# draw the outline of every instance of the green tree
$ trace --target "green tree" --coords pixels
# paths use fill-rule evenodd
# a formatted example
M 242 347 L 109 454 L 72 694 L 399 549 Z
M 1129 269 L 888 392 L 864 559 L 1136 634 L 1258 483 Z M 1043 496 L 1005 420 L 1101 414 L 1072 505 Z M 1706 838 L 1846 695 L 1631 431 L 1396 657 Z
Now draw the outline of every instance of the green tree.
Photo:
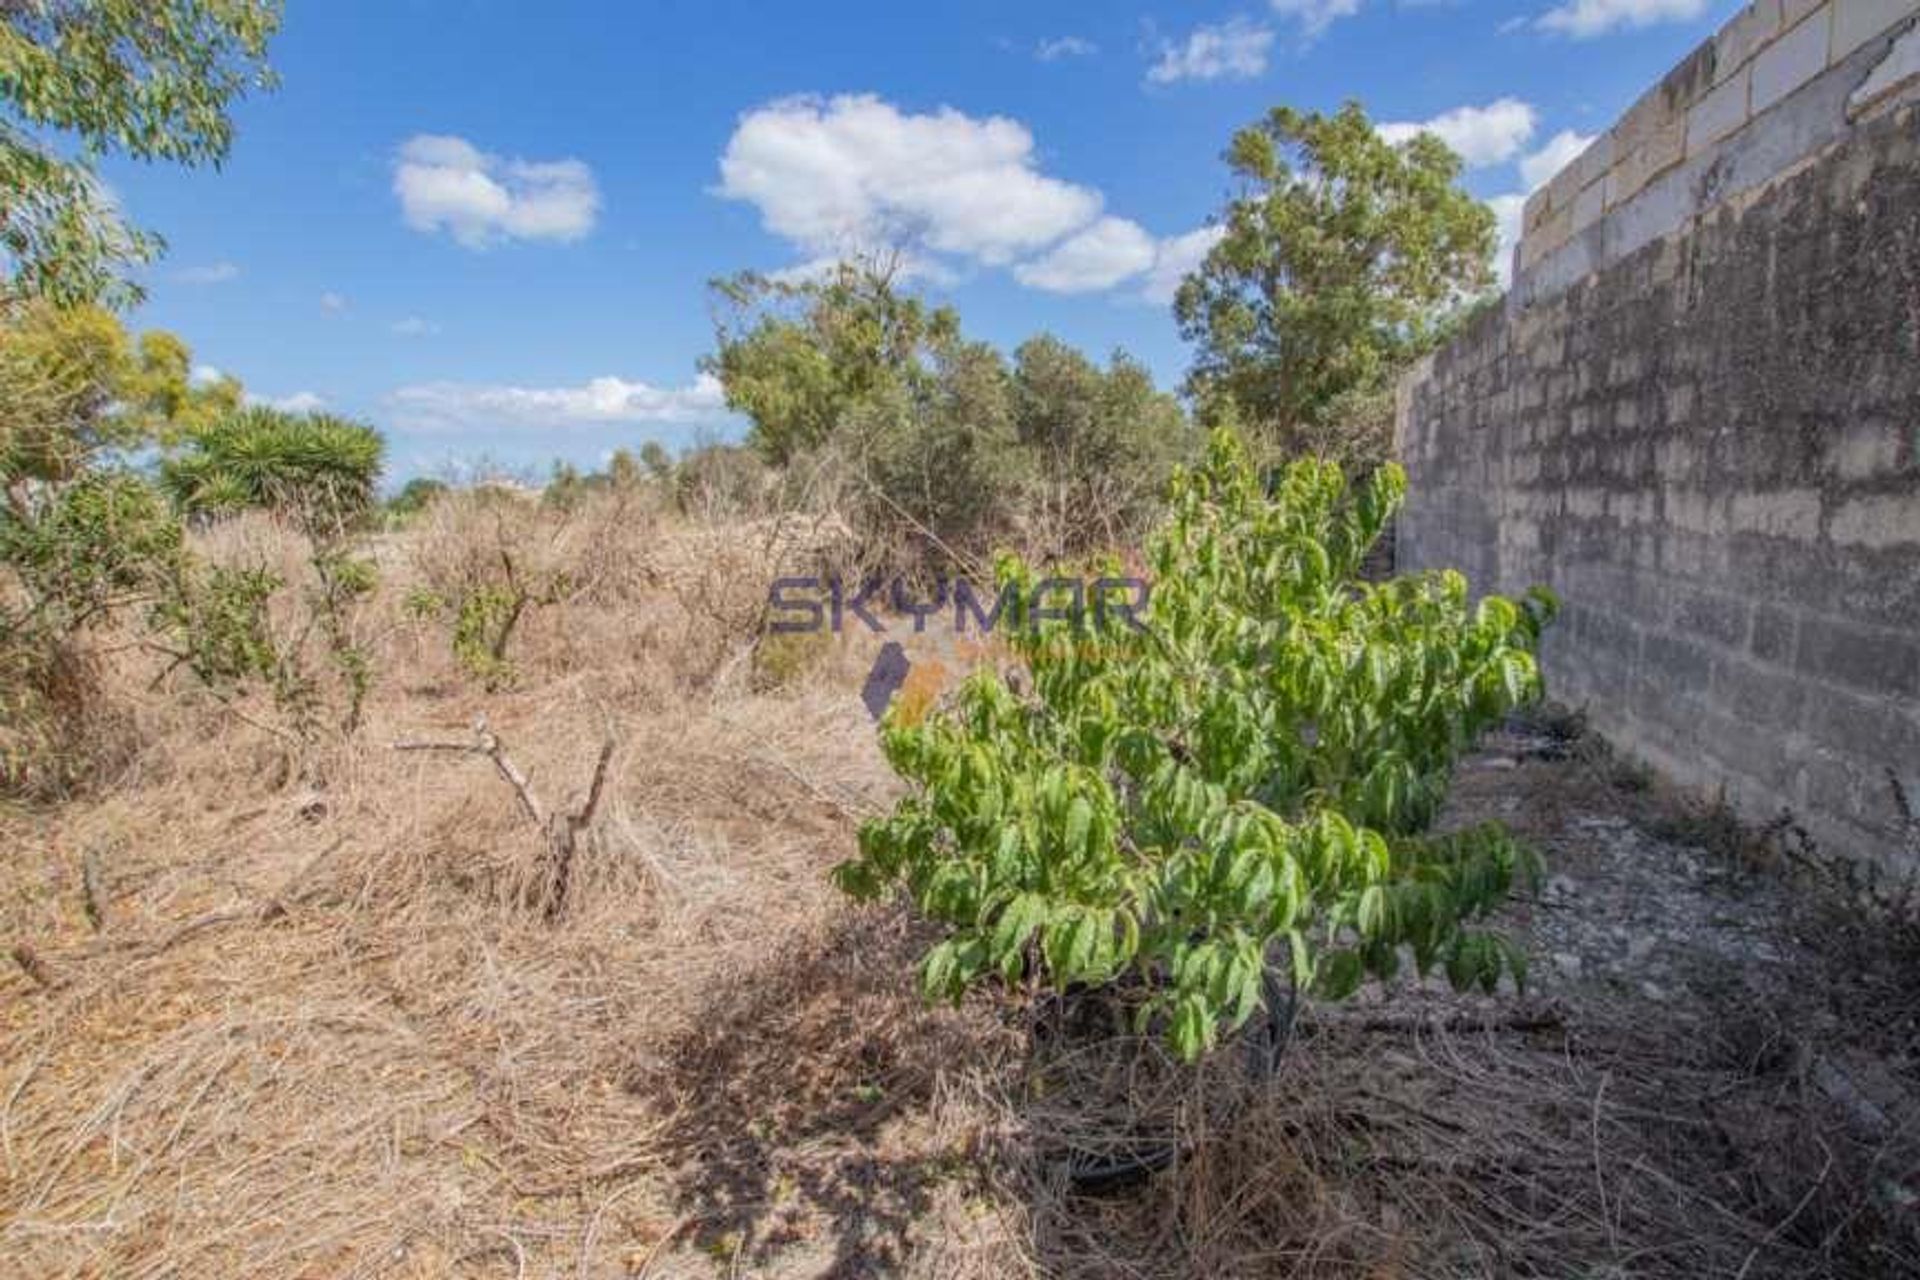
M 1490 285 L 1495 232 L 1492 211 L 1458 186 L 1462 162 L 1435 136 L 1424 133 L 1400 145 L 1384 141 L 1359 104 L 1349 103 L 1331 116 L 1279 108 L 1233 136 L 1226 158 L 1240 187 L 1219 219 L 1225 234 L 1176 294 L 1175 312 L 1182 336 L 1198 346 L 1188 388 L 1198 399 L 1230 398 L 1243 421 L 1287 451 L 1340 456 L 1368 465 L 1384 456 L 1384 399 L 1400 369 L 1435 343 L 1448 315 Z
M 894 288 L 892 270 L 870 263 L 841 263 L 821 279 L 790 282 L 748 272 L 710 284 L 716 303 L 716 353 L 702 364 L 722 382 L 728 407 L 750 418 L 749 442 L 770 462 L 779 466 L 827 442 L 852 410 L 884 398 L 922 376 L 931 353 L 958 336 L 958 318 L 949 308 L 932 308 Z
M 1044 334 L 1024 342 L 1015 352 L 1012 380 L 1014 427 L 1025 471 L 1020 502 L 1025 511 L 1042 513 L 1054 533 L 1048 538 L 1055 553 L 1062 554 L 1124 542 L 1154 508 L 1173 464 L 1188 454 L 1196 438 L 1176 400 L 1157 389 L 1145 367 L 1118 351 L 1105 370 L 1059 339 Z
M 671 455 L 658 441 L 648 440 L 641 446 L 639 457 L 649 476 L 657 480 L 668 480 L 673 473 L 674 465 Z
M 281 20 L 279 0 L 8 0 L 0 5 L 0 190 L 7 193 L 0 214 L 0 302 L 40 296 L 59 303 L 136 301 L 139 289 L 123 277 L 126 267 L 151 259 L 160 247 L 158 239 L 129 227 L 93 171 L 97 157 L 109 153 L 195 165 L 223 161 L 234 137 L 228 105 L 248 90 L 273 84 L 264 53 Z M 55 149 L 55 139 L 68 141 L 70 155 Z
M 386 504 L 388 513 L 403 520 L 418 515 L 448 492 L 449 486 L 443 481 L 429 477 L 413 477 Z

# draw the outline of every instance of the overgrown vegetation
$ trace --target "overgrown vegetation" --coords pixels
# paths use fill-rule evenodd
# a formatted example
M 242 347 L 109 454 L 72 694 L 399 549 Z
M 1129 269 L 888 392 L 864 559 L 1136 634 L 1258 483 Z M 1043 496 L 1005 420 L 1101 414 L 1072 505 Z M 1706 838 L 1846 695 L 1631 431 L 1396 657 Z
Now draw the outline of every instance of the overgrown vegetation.
M 841 263 L 822 279 L 788 283 L 749 273 L 713 285 L 721 314 L 710 369 L 722 380 L 728 404 L 751 420 L 749 439 L 763 459 L 792 473 L 824 473 L 835 482 L 855 528 L 868 543 L 948 563 L 986 557 L 997 542 L 1014 541 L 1055 557 L 1122 545 L 1138 533 L 1173 463 L 1191 453 L 1192 434 L 1177 403 L 1156 389 L 1145 368 L 1118 352 L 1105 370 L 1050 336 L 1022 343 L 1009 363 L 995 348 L 963 337 L 958 315 L 949 308 L 933 308 L 899 291 L 885 266 L 865 261 Z
M 1134 973 L 1150 991 L 1139 1016 L 1163 1022 L 1176 1053 L 1191 1060 L 1277 997 L 1268 970 L 1277 964 L 1297 988 L 1341 999 L 1367 976 L 1392 977 L 1406 952 L 1420 973 L 1441 965 L 1456 985 L 1494 988 L 1503 974 L 1524 978 L 1522 954 L 1498 935 L 1466 928 L 1530 874 L 1532 858 L 1495 828 L 1427 837 L 1455 759 L 1479 732 L 1540 692 L 1532 651 L 1553 608 L 1550 595 L 1468 602 L 1465 580 L 1449 572 L 1363 584 L 1357 572 L 1404 492 L 1399 470 L 1384 467 L 1351 491 L 1333 464 L 1296 461 L 1267 493 L 1232 434 L 1220 431 L 1202 469 L 1175 474 L 1168 514 L 1147 545 L 1154 584 L 1142 626 L 1075 582 L 1050 584 L 1018 559 L 1002 563 L 999 580 L 1012 595 L 1011 643 L 1031 674 L 1030 694 L 990 667 L 974 672 L 952 705 L 919 722 L 896 713 L 885 733 L 887 757 L 915 789 L 890 818 L 863 827 L 860 855 L 836 873 L 847 891 L 870 899 L 898 885 L 950 934 L 925 957 L 921 979 L 929 995 L 954 998 L 989 975 L 1061 991 Z

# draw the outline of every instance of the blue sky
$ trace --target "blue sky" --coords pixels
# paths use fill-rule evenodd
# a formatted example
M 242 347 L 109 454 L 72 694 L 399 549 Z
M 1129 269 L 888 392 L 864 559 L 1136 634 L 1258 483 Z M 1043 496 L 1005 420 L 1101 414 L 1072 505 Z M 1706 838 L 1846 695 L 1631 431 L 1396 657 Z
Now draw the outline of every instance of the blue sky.
M 217 174 L 111 163 L 105 173 L 134 218 L 171 241 L 134 323 L 177 330 L 204 365 L 238 375 L 260 398 L 352 414 L 388 433 L 390 478 L 477 461 L 541 470 L 555 457 L 596 466 L 612 448 L 657 438 L 671 445 L 738 433 L 695 367 L 712 340 L 704 282 L 741 268 L 788 269 L 878 240 L 911 245 L 920 288 L 959 307 L 968 332 L 1008 347 L 1044 329 L 1100 355 L 1123 346 L 1171 387 L 1188 361 L 1163 298 L 1228 190 L 1219 155 L 1232 131 L 1278 103 L 1326 109 L 1357 96 L 1381 122 L 1432 123 L 1474 162 L 1468 184 L 1513 217 L 1520 197 L 1738 7 L 1736 0 L 1252 0 L 1235 5 L 1114 2 L 753 4 L 724 0 L 292 0 L 273 56 L 283 87 L 239 106 L 234 154 Z

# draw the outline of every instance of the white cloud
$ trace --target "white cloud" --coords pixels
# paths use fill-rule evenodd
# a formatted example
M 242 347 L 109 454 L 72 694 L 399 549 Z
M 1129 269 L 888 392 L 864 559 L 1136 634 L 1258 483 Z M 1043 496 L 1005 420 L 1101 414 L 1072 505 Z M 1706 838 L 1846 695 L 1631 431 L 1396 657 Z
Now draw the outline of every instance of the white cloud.
M 346 297 L 336 292 L 328 291 L 322 293 L 319 300 L 320 307 L 325 312 L 332 314 L 344 313 L 349 308 L 349 303 Z
M 1156 259 L 1142 292 L 1149 301 L 1164 305 L 1171 303 L 1182 281 L 1199 266 L 1209 252 L 1226 234 L 1224 226 L 1207 226 L 1182 235 L 1162 240 L 1157 247 Z
M 1708 0 L 1569 0 L 1539 17 L 1536 24 L 1540 29 L 1564 34 L 1577 39 L 1592 38 L 1617 28 L 1640 28 L 1659 24 L 1690 21 L 1699 18 L 1709 7 Z
M 1040 40 L 1035 48 L 1034 55 L 1039 61 L 1050 62 L 1067 58 L 1090 56 L 1098 52 L 1098 46 L 1083 38 L 1070 35 L 1057 38 Z
M 462 138 L 419 134 L 399 147 L 394 166 L 393 188 L 408 227 L 430 233 L 445 228 L 462 246 L 478 250 L 505 239 L 579 240 L 593 229 L 600 205 L 598 188 L 589 166 L 575 159 L 537 162 L 487 155 Z
M 407 316 L 393 323 L 390 328 L 395 335 L 406 337 L 421 337 L 434 335 L 440 333 L 440 325 L 418 316 Z
M 1316 38 L 1338 19 L 1353 16 L 1359 11 L 1361 0 L 1271 0 L 1271 8 L 1276 13 L 1298 21 L 1305 37 L 1310 40 Z
M 1510 97 L 1482 106 L 1460 106 L 1424 122 L 1395 122 L 1379 125 L 1380 136 L 1393 143 L 1405 142 L 1423 132 L 1433 133 L 1460 155 L 1470 168 L 1510 161 L 1532 137 L 1538 117 L 1532 105 Z
M 1050 292 L 1077 293 L 1105 290 L 1152 268 L 1158 249 L 1152 237 L 1136 224 L 1127 219 L 1108 216 L 1064 240 L 1040 258 L 1014 267 L 1014 275 L 1021 283 Z
M 1193 31 L 1182 44 L 1163 41 L 1160 47 L 1160 58 L 1148 71 L 1147 78 L 1151 83 L 1164 84 L 1186 80 L 1249 79 L 1265 72 L 1275 33 L 1269 28 L 1237 17 L 1217 26 L 1202 26 Z
M 248 404 L 270 407 L 287 413 L 302 414 L 317 412 L 327 407 L 325 399 L 313 391 L 301 391 L 282 397 L 272 398 L 249 395 L 245 398 Z
M 451 430 L 488 427 L 518 427 L 541 428 L 607 424 L 719 422 L 727 413 L 719 379 L 704 373 L 682 388 L 662 388 L 609 376 L 596 378 L 580 386 L 545 388 L 440 382 L 400 387 L 390 397 L 396 424 L 418 430 Z
M 180 283 L 191 285 L 216 285 L 230 282 L 238 278 L 241 273 L 239 266 L 227 261 L 223 261 L 212 264 L 180 268 L 173 273 L 173 278 Z
M 189 376 L 189 385 L 196 387 L 203 387 L 213 385 L 222 381 L 226 376 L 223 371 L 213 366 L 205 364 L 201 364 L 192 367 Z
M 777 101 L 743 114 L 721 157 L 719 195 L 755 205 L 766 228 L 814 257 L 841 257 L 893 247 L 959 256 L 998 266 L 1042 248 L 1094 221 L 1103 203 L 1098 191 L 1044 175 L 1036 167 L 1033 136 L 1021 123 L 1004 117 L 974 118 L 948 107 L 926 114 L 907 114 L 873 94 L 829 98 L 803 97 Z
M 1496 196 L 1485 201 L 1495 213 L 1498 242 L 1494 265 L 1499 282 L 1504 286 L 1510 283 L 1513 250 L 1521 237 L 1523 214 L 1526 198 L 1525 194 L 1515 193 Z
M 1594 140 L 1594 135 L 1583 135 L 1571 130 L 1563 130 L 1557 133 L 1540 148 L 1520 158 L 1518 167 L 1523 182 L 1529 192 L 1545 184 L 1581 155 Z
M 919 281 L 942 285 L 955 284 L 960 277 L 935 258 L 905 254 L 891 254 L 875 258 L 851 257 L 828 255 L 813 258 L 765 273 L 768 279 L 780 284 L 799 285 L 822 282 L 830 278 L 839 267 L 847 263 L 868 266 L 881 271 L 897 284 Z

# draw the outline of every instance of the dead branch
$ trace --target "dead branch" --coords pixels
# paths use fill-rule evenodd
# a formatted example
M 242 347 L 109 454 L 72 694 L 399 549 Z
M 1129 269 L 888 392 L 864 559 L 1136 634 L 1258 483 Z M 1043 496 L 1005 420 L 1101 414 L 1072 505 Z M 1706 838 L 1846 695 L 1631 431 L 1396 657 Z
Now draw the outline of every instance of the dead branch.
M 562 811 L 551 811 L 535 791 L 527 775 L 511 760 L 498 736 L 490 730 L 484 716 L 476 718 L 472 741 L 404 740 L 392 743 L 396 751 L 437 751 L 486 756 L 497 772 L 513 789 L 523 812 L 544 837 L 547 855 L 542 882 L 527 895 L 551 921 L 563 911 L 571 880 L 573 863 L 581 832 L 592 823 L 602 799 L 615 744 L 611 734 L 603 740 L 586 795 L 577 805 Z
M 82 855 L 81 880 L 84 912 L 93 930 L 98 932 L 104 927 L 104 906 L 106 899 L 103 870 L 97 850 L 89 849 Z
M 15 944 L 11 950 L 11 957 L 26 976 L 44 990 L 54 990 L 58 984 L 53 975 L 33 947 L 23 942 Z

